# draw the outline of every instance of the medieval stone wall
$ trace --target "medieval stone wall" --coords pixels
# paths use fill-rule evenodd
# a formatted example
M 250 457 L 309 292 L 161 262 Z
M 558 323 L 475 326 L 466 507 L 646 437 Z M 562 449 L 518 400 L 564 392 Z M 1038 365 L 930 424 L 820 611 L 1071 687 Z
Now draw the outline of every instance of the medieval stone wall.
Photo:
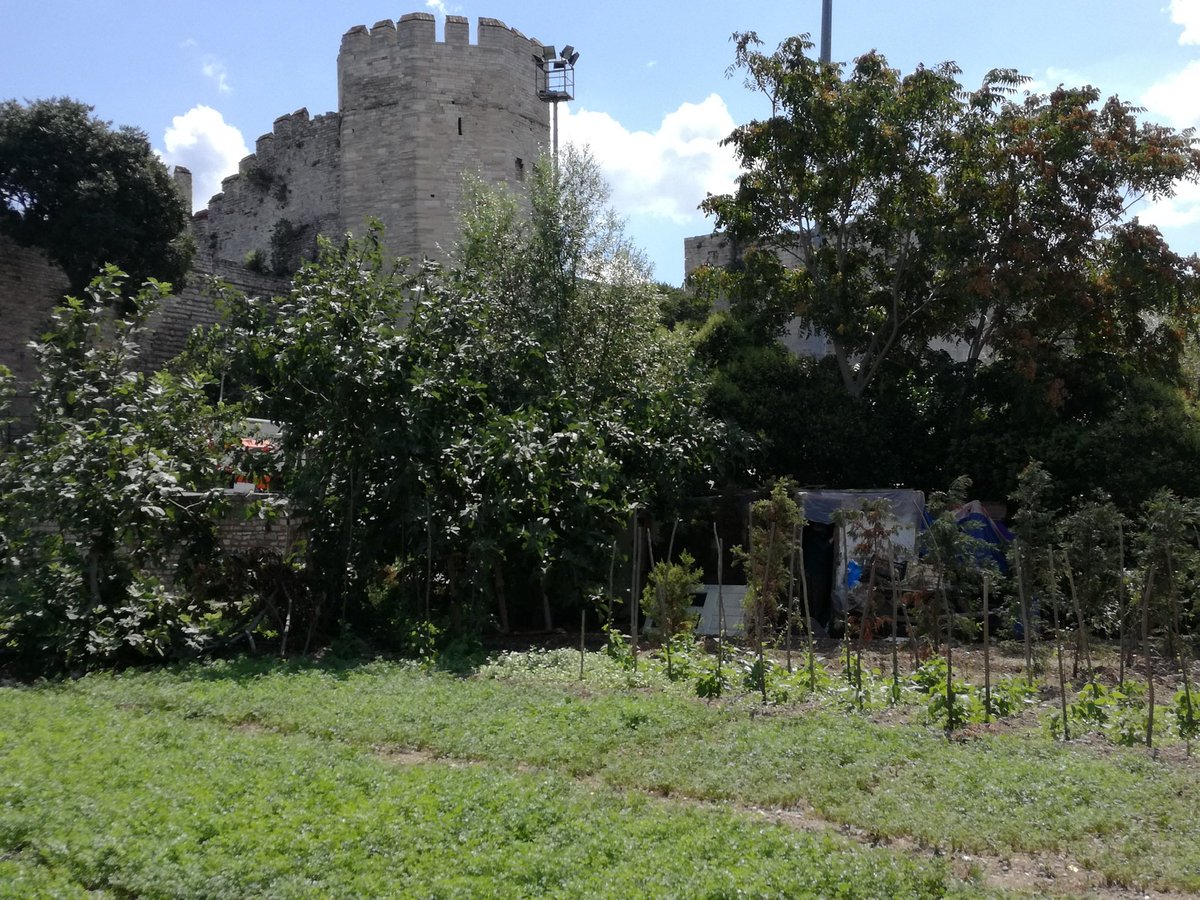
M 344 35 L 337 62 L 339 111 L 311 118 L 306 108 L 279 118 L 208 204 L 196 217 L 197 242 L 212 258 L 242 264 L 255 252 L 270 268 L 285 236 L 291 241 L 291 263 L 313 255 L 317 233 L 335 238 L 348 231 L 361 234 L 368 219 L 377 218 L 384 224 L 388 250 L 395 255 L 445 257 L 457 240 L 462 178 L 470 172 L 493 184 L 520 185 L 550 140 L 547 106 L 537 96 L 533 55 L 542 45 L 496 19 L 480 18 L 476 44 L 470 43 L 467 18 L 447 15 L 443 40 L 438 40 L 436 19 L 429 13 L 410 13 L 398 21 L 382 20 L 370 28 L 356 25 Z
M 18 420 L 17 426 L 0 426 L 0 444 L 10 432 L 24 427 L 30 412 L 29 387 L 36 376 L 35 360 L 29 346 L 43 332 L 56 301 L 68 288 L 68 280 L 62 270 L 37 249 L 20 247 L 0 234 L 0 364 L 12 370 L 16 380 L 16 394 L 11 411 Z
M 142 349 L 142 361 L 149 368 L 158 369 L 182 351 L 191 332 L 197 328 L 214 325 L 220 320 L 211 283 L 214 278 L 247 295 L 270 298 L 286 294 L 290 285 L 290 279 L 251 271 L 231 261 L 218 259 L 207 253 L 198 253 L 186 285 L 179 293 L 167 299 L 151 317 L 147 326 L 152 336 Z
M 278 226 L 288 230 L 294 250 L 292 264 L 301 256 L 312 258 L 318 233 L 335 236 L 343 230 L 339 209 L 340 177 L 340 117 L 334 113 L 311 118 L 306 108 L 276 119 L 272 132 L 257 139 L 256 152 L 240 161 L 239 172 L 224 179 L 221 192 L 210 199 L 207 209 L 196 214 L 194 225 L 198 247 L 211 258 L 244 264 L 250 254 L 259 252 L 269 267 L 280 242 L 271 240 Z

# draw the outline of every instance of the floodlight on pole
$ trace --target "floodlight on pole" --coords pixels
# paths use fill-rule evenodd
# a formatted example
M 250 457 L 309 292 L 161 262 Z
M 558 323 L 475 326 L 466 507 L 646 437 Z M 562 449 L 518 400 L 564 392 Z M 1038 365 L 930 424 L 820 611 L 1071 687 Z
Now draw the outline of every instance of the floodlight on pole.
M 554 45 L 543 45 L 540 54 L 535 53 L 532 58 L 535 65 L 535 88 L 539 99 L 553 105 L 552 139 L 554 164 L 557 168 L 559 141 L 558 104 L 563 101 L 571 101 L 574 96 L 574 68 L 580 54 L 571 44 L 564 46 L 560 55 Z

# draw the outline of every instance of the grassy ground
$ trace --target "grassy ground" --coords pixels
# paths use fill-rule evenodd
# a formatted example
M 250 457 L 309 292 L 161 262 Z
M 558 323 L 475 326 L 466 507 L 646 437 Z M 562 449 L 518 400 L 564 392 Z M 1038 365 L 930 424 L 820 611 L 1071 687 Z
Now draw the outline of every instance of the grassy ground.
M 923 721 L 920 705 L 852 711 L 835 686 L 765 707 L 741 692 L 707 704 L 696 698 L 690 682 L 671 683 L 644 660 L 636 677 L 601 654 L 589 654 L 580 683 L 577 653 L 559 652 L 506 655 L 468 676 L 379 661 L 362 664 L 236 661 L 177 670 L 93 676 L 65 685 L 0 690 L 0 884 L 40 885 L 48 897 L 92 889 L 122 895 L 200 896 L 334 894 L 462 895 L 887 896 L 1006 890 L 1200 890 L 1200 788 L 1192 764 L 1094 740 L 1063 745 L 1027 715 L 1022 726 L 953 741 Z
M 379 753 L 353 743 L 225 724 L 76 691 L 0 689 L 0 871 L 0 895 L 16 897 L 82 895 L 199 897 L 380 896 L 939 896 L 949 888 L 945 866 L 886 851 L 866 851 L 843 837 L 795 831 L 739 812 L 670 804 L 637 792 L 611 791 L 554 774 L 521 772 L 505 766 L 458 766 Z M 265 682 L 291 695 L 311 685 L 282 676 Z M 349 693 L 364 682 L 353 676 L 330 680 Z M 419 691 L 427 684 L 420 680 L 387 684 Z

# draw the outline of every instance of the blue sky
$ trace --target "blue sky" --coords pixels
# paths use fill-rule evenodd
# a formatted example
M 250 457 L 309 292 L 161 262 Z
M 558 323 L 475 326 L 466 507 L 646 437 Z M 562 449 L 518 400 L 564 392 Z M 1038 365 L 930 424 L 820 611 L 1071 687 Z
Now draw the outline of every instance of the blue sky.
M 198 196 L 213 189 L 278 116 L 305 106 L 314 115 L 336 109 L 336 54 L 346 29 L 415 11 L 497 18 L 547 43 L 579 48 L 576 98 L 563 118 L 563 137 L 589 143 L 613 185 L 614 204 L 665 282 L 682 280 L 682 238 L 712 230 L 695 208 L 708 191 L 729 190 L 737 168 L 719 142 L 736 124 L 763 113 L 762 101 L 724 73 L 732 58 L 731 32 L 754 29 L 770 48 L 792 33 L 819 33 L 821 0 L 663 3 L 484 0 L 410 0 L 399 8 L 352 0 L 340 2 L 190 0 L 0 0 L 0 98 L 71 96 L 91 104 L 105 120 L 141 127 L 169 161 L 188 165 L 196 175 Z M 834 0 L 833 56 L 842 61 L 876 48 L 901 70 L 952 59 L 962 67 L 964 85 L 972 87 L 993 67 L 1013 67 L 1031 76 L 1037 89 L 1084 82 L 1148 108 L 1146 117 L 1179 127 L 1200 125 L 1200 0 L 1010 0 L 1005 4 L 958 0 Z M 1188 184 L 1174 201 L 1141 210 L 1183 254 L 1200 251 L 1200 188 Z

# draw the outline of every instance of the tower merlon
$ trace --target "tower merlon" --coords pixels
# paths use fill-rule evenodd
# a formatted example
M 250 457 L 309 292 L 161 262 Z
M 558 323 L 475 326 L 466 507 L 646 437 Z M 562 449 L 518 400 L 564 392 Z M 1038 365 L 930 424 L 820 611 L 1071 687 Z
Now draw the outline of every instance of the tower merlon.
M 447 15 L 445 19 L 445 43 L 457 45 L 469 45 L 469 21 L 465 16 Z
M 398 47 L 417 46 L 436 43 L 436 19 L 431 13 L 415 12 L 403 15 L 398 21 L 396 27 L 396 41 Z

